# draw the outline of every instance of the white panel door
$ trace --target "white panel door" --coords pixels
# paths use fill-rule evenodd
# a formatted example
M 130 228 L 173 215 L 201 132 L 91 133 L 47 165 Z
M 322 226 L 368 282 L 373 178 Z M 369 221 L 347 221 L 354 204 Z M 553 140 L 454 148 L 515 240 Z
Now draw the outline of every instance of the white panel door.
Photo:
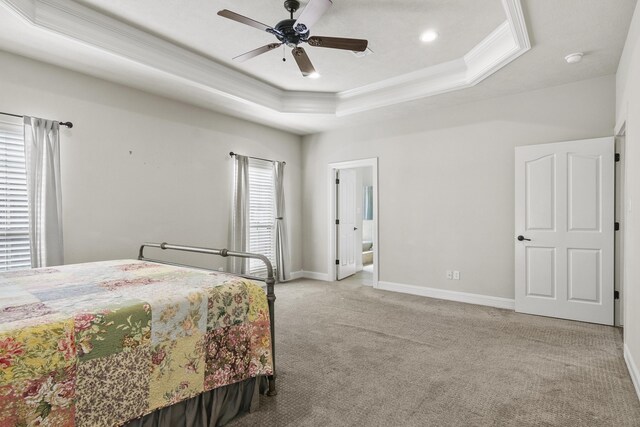
M 520 147 L 515 148 L 515 230 L 516 234 L 515 247 L 515 307 L 518 312 L 612 325 L 614 318 L 614 138 L 600 138 L 588 140 Z
M 338 281 L 356 273 L 356 211 L 357 207 L 356 200 L 356 171 L 353 169 L 343 169 L 338 171 L 339 184 L 337 186 L 337 198 L 338 204 L 337 208 L 338 230 L 338 246 L 337 254 L 338 260 L 337 271 Z

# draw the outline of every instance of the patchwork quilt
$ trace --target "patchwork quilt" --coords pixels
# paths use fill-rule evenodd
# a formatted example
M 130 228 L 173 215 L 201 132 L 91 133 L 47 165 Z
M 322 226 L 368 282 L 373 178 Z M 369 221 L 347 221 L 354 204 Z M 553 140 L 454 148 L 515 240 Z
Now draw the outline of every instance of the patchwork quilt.
M 266 295 L 259 285 L 249 280 L 226 274 L 131 260 L 120 260 L 0 273 L 0 426 L 114 426 L 206 391 L 260 375 L 272 375 L 272 363 L 269 316 Z

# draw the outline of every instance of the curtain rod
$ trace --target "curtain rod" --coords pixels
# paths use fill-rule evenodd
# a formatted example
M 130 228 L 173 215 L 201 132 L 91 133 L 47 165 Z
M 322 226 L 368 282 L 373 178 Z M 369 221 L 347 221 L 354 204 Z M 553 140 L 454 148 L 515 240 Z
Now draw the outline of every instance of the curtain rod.
M 252 159 L 261 160 L 269 162 L 277 162 L 276 160 L 266 159 L 257 157 L 247 156 L 245 156 Z M 231 152 L 228 154 L 232 157 L 233 157 L 239 154 L 237 153 Z M 280 163 L 282 163 L 286 165 L 286 161 L 285 163 L 284 161 Z
M 19 115 L 10 113 L 0 112 L 0 114 L 10 116 L 19 118 L 23 118 L 25 116 L 23 115 Z M 60 120 L 59 124 L 66 127 L 71 128 L 73 127 L 73 123 L 71 122 L 61 122 Z

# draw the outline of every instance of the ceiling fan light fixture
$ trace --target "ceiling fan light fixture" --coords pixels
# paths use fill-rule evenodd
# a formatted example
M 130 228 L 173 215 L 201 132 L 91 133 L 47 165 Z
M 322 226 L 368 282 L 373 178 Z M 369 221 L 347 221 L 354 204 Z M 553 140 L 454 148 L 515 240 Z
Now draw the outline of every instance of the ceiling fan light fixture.
M 317 72 L 311 72 L 307 77 L 311 79 L 317 79 L 321 77 L 321 75 Z
M 420 39 L 423 43 L 430 43 L 436 40 L 439 36 L 438 32 L 434 30 L 427 30 L 421 34 Z

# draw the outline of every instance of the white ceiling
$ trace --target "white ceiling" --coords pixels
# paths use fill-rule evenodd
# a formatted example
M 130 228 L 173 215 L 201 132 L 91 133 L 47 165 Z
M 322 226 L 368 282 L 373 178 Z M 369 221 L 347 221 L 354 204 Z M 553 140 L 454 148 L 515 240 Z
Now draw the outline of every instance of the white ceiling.
M 407 72 L 420 73 L 441 68 L 467 53 L 505 20 L 505 5 L 513 0 L 395 0 L 334 0 L 334 7 L 313 30 L 318 35 L 368 38 L 375 54 L 364 58 L 357 58 L 349 52 L 315 48 L 307 49 L 323 78 L 316 80 L 302 79 L 293 60 L 283 64 L 278 50 L 238 66 L 229 62 L 229 58 L 272 41 L 268 34 L 218 17 L 214 12 L 225 7 L 271 25 L 286 15 L 280 0 L 191 1 L 166 0 L 109 1 L 87 0 L 76 2 L 69 0 L 0 0 L 0 49 L 45 61 L 176 99 L 303 134 L 375 120 L 389 120 L 413 112 L 556 85 L 615 73 L 636 0 L 522 0 L 522 12 L 531 44 L 531 50 L 523 49 L 509 61 L 492 68 L 488 74 L 456 91 L 432 91 L 408 102 L 400 101 L 390 106 L 341 116 L 334 105 L 337 92 L 390 78 L 403 79 Z M 163 62 L 144 62 L 130 50 L 108 46 L 99 32 L 74 33 L 75 29 L 47 19 L 55 15 L 45 7 L 33 18 L 20 13 L 17 4 L 28 10 L 30 6 L 56 4 L 56 14 L 81 3 L 100 10 L 152 35 L 146 42 L 154 48 L 154 38 L 168 39 L 182 48 L 147 49 L 145 59 L 168 56 L 202 62 L 202 80 L 192 73 L 188 79 L 174 69 L 162 68 Z M 234 78 L 246 92 L 227 96 L 205 79 L 213 77 Z M 426 46 L 417 41 L 420 31 L 433 25 L 442 35 L 435 44 Z M 564 55 L 580 50 L 587 54 L 580 64 L 569 66 L 564 61 Z M 272 102 L 281 98 L 283 103 L 295 105 L 292 113 Z M 222 33 L 231 40 L 220 44 Z M 187 50 L 198 54 L 190 56 L 181 52 Z M 291 92 L 300 90 L 327 93 Z
M 499 26 L 506 19 L 501 0 L 338 0 L 312 29 L 312 35 L 358 38 L 368 39 L 374 55 L 358 58 L 349 51 L 317 48 L 304 46 L 322 78 L 315 80 L 302 77 L 288 49 L 285 53 L 286 62 L 282 61 L 283 47 L 241 64 L 234 63 L 231 58 L 278 40 L 272 35 L 216 15 L 218 10 L 228 9 L 272 26 L 289 16 L 281 0 L 189 0 L 187 8 L 181 0 L 78 0 L 82 3 L 214 59 L 231 67 L 286 90 L 293 90 L 338 92 L 355 88 L 452 60 L 461 57 Z M 437 29 L 441 36 L 437 43 L 426 45 L 419 41 L 420 33 L 429 28 Z M 295 16 L 299 15 L 309 0 L 301 0 L 301 8 Z

